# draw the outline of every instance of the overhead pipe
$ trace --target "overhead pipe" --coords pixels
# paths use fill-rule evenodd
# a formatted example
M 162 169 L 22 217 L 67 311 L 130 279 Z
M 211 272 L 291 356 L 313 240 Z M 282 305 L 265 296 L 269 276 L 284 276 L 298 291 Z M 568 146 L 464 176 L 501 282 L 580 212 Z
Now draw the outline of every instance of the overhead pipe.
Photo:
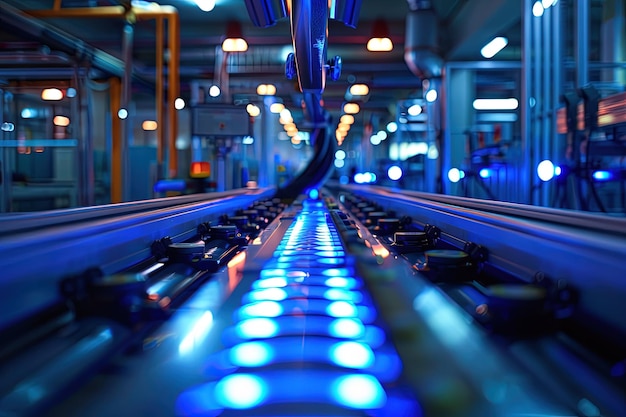
M 408 0 L 409 10 L 406 21 L 405 50 L 404 56 L 406 64 L 413 73 L 421 79 L 429 79 L 435 77 L 441 77 L 443 66 L 443 60 L 439 53 L 438 40 L 439 33 L 438 28 L 438 20 L 430 0 Z

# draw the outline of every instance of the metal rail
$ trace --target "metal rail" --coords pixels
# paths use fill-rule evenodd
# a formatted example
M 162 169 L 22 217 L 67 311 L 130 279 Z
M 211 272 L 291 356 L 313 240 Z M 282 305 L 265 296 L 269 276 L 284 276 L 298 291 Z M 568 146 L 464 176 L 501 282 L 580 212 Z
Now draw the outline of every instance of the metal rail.
M 0 280 L 0 329 L 29 315 L 62 301 L 60 281 L 69 276 L 81 274 L 91 268 L 98 268 L 105 274 L 115 273 L 151 257 L 150 247 L 153 241 L 168 236 L 174 241 L 182 241 L 195 235 L 198 223 L 216 221 L 219 216 L 246 207 L 255 201 L 272 196 L 275 189 L 252 189 L 218 194 L 208 201 L 206 195 L 179 199 L 150 201 L 47 213 L 49 224 L 38 215 L 13 218 L 16 223 L 31 221 L 41 227 L 24 226 L 26 231 L 0 235 L 0 269 L 2 276 Z
M 382 187 L 350 186 L 342 188 L 347 192 L 357 195 L 381 205 L 386 210 L 394 210 L 397 214 L 410 216 L 418 223 L 436 226 L 441 230 L 443 236 L 453 243 L 471 242 L 485 247 L 488 252 L 488 263 L 526 282 L 531 283 L 543 279 L 566 283 L 579 293 L 578 312 L 590 326 L 596 324 L 626 335 L 626 322 L 622 319 L 626 314 L 626 307 L 623 302 L 626 297 L 626 223 L 624 219 L 597 216 L 586 213 L 572 213 L 524 205 L 403 191 Z

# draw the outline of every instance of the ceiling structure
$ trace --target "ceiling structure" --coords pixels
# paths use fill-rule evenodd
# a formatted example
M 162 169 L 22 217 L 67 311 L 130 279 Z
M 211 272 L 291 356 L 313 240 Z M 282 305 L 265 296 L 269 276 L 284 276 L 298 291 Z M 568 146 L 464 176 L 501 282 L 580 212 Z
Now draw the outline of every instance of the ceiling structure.
M 494 60 L 521 60 L 521 3 L 516 0 L 437 0 L 430 2 L 414 0 L 363 0 L 356 29 L 337 21 L 329 21 L 328 56 L 340 55 L 344 64 L 339 81 L 328 81 L 322 98 L 328 111 L 337 111 L 345 100 L 344 95 L 351 82 L 366 83 L 370 88 L 370 95 L 361 108 L 375 112 L 392 113 L 398 100 L 421 96 L 421 78 L 410 70 L 404 57 L 406 21 L 410 3 L 422 5 L 431 3 L 437 18 L 436 48 L 431 48 L 431 52 L 441 57 L 444 62 L 485 60 L 480 56 L 480 48 L 495 36 L 508 36 L 509 44 Z M 284 52 L 291 44 L 289 21 L 284 19 L 267 28 L 255 27 L 248 16 L 244 0 L 217 0 L 214 11 L 202 12 L 192 0 L 170 0 L 157 3 L 175 7 L 180 20 L 180 92 L 189 101 L 191 82 L 196 81 L 213 82 L 219 78 L 220 47 L 229 21 L 241 22 L 243 36 L 249 44 L 248 52 L 229 54 L 227 64 L 230 94 L 233 99 L 254 100 L 258 83 L 274 83 L 277 87 L 277 95 L 288 105 L 298 106 L 300 101 L 297 81 L 285 78 Z M 22 11 L 30 16 L 35 15 L 44 27 L 50 25 L 117 59 L 122 59 L 124 19 L 90 16 L 66 18 L 42 16 L 41 10 L 51 12 L 55 3 L 63 8 L 88 7 L 92 9 L 119 5 L 130 2 L 111 0 L 8 0 L 0 3 Z M 0 26 L 0 86 L 4 77 L 33 76 L 32 68 L 37 64 L 43 67 L 54 65 L 54 53 L 45 59 L 28 59 L 24 54 L 24 48 L 33 47 L 37 51 L 50 40 L 23 33 L 5 23 Z M 132 55 L 134 73 L 148 85 L 155 82 L 156 68 L 156 24 L 154 20 L 139 20 L 133 26 Z M 386 23 L 394 46 L 392 52 L 368 52 L 365 45 L 372 33 L 374 22 L 380 19 Z M 20 66 L 29 67 L 30 71 L 20 72 Z

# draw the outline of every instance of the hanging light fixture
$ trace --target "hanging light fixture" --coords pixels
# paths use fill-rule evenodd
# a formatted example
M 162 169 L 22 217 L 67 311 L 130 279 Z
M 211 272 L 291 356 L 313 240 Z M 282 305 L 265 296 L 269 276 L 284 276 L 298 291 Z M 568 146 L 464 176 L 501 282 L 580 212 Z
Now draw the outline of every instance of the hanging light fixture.
M 393 50 L 393 44 L 389 36 L 389 31 L 387 25 L 385 21 L 381 19 L 377 19 L 373 25 L 372 32 L 372 36 L 367 43 L 367 47 L 368 51 L 379 52 L 387 52 Z
M 236 21 L 231 21 L 227 23 L 226 36 L 222 44 L 222 50 L 225 52 L 244 52 L 248 50 L 248 45 L 242 35 L 242 31 L 241 24 Z

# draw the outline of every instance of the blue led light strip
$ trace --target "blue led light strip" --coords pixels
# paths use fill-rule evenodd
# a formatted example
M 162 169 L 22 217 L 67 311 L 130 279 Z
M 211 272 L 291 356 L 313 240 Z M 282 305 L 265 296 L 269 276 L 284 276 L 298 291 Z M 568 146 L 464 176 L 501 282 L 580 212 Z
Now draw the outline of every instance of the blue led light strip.
M 290 415 L 310 414 L 317 406 L 326 413 L 331 408 L 334 415 L 359 411 L 374 416 L 390 415 L 393 410 L 402 410 L 403 415 L 421 415 L 417 402 L 413 399 L 390 390 L 389 385 L 396 385 L 401 373 L 401 362 L 391 343 L 387 341 L 383 329 L 377 325 L 377 313 L 370 296 L 364 289 L 362 279 L 357 276 L 327 210 L 320 200 L 305 200 L 302 208 L 258 278 L 243 297 L 241 306 L 234 314 L 234 324 L 225 330 L 222 336 L 226 349 L 215 355 L 212 372 L 219 371 L 218 379 L 191 388 L 180 395 L 177 402 L 177 414 L 188 416 L 215 416 L 227 410 L 242 410 L 247 415 L 265 415 L 278 405 L 283 413 L 287 407 Z

